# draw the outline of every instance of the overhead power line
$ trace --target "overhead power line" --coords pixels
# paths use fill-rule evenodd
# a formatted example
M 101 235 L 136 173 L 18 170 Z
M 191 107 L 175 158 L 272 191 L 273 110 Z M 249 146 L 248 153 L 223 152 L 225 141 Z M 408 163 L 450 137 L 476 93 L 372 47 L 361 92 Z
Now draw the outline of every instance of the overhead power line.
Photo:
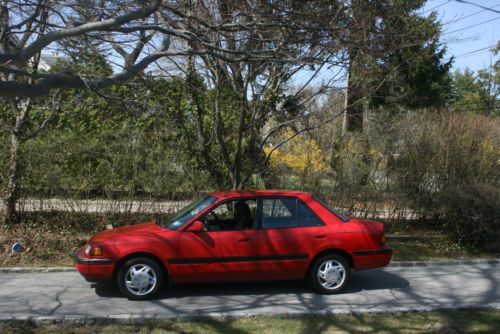
M 500 11 L 498 10 L 492 9 L 497 6 L 491 7 L 487 7 L 471 2 L 463 0 L 454 0 L 457 2 L 468 4 L 481 8 L 485 10 L 487 10 L 495 13 L 500 14 Z
M 455 56 L 454 54 L 446 59 L 449 60 L 452 58 L 457 59 L 457 58 L 466 57 L 478 54 L 489 52 L 492 48 L 496 47 L 496 44 L 494 44 L 489 46 L 474 50 L 461 54 Z
M 424 12 L 421 13 L 424 14 L 426 13 L 434 10 L 451 2 L 453 0 L 448 0 L 443 3 L 440 3 L 442 4 L 436 6 L 424 11 Z
M 483 9 L 483 10 L 478 11 L 469 15 L 452 20 L 453 21 L 444 22 L 443 25 L 447 25 L 455 23 L 471 17 L 484 12 L 488 10 L 487 9 Z M 499 4 L 492 7 L 490 8 L 495 8 L 500 6 L 500 4 Z
M 459 57 L 475 53 L 480 51 L 487 50 L 489 51 L 491 49 L 497 46 L 495 45 L 497 44 L 494 44 L 492 45 L 475 50 L 467 52 L 467 53 L 462 54 L 455 56 L 458 57 Z
M 489 50 L 485 50 L 487 51 L 478 52 L 470 54 L 460 55 L 453 57 L 454 59 L 467 57 L 474 56 L 481 54 L 488 53 L 491 51 Z
M 455 30 L 443 33 L 443 35 L 450 34 L 465 30 L 476 27 L 480 25 L 484 24 L 500 19 L 500 16 L 486 21 L 485 21 L 469 26 L 465 27 Z

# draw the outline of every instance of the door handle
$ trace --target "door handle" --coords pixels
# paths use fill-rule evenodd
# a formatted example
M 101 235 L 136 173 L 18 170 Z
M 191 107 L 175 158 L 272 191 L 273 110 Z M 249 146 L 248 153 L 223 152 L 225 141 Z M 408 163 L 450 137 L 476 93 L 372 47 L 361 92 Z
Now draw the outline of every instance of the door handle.
M 248 238 L 243 238 L 238 240 L 240 241 L 238 242 L 248 242 L 252 239 Z
M 319 239 L 323 239 L 326 238 L 326 235 L 316 235 L 315 238 Z

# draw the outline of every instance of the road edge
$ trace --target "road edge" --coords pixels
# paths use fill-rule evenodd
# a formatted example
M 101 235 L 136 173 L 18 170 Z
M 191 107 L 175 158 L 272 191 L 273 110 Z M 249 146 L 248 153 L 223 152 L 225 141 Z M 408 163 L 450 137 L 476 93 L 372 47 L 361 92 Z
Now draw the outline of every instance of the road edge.
M 101 317 L 91 317 L 83 315 L 39 316 L 32 317 L 28 316 L 15 317 L 11 317 L 0 315 L 0 323 L 9 324 L 31 324 L 36 326 L 53 325 L 70 325 L 74 326 L 97 325 L 124 324 L 134 324 L 155 323 L 179 321 L 216 320 L 248 318 L 264 317 L 291 318 L 303 316 L 324 316 L 347 315 L 372 314 L 400 314 L 418 312 L 447 311 L 456 310 L 463 310 L 500 309 L 500 303 L 489 303 L 485 304 L 478 304 L 447 306 L 440 306 L 432 307 L 426 306 L 404 307 L 395 307 L 375 309 L 371 308 L 360 308 L 356 310 L 341 310 L 337 309 L 325 310 L 294 311 L 281 313 L 267 312 L 263 314 L 252 314 L 245 312 L 225 312 L 186 314 L 175 314 L 167 315 L 163 314 L 145 315 L 118 314 Z

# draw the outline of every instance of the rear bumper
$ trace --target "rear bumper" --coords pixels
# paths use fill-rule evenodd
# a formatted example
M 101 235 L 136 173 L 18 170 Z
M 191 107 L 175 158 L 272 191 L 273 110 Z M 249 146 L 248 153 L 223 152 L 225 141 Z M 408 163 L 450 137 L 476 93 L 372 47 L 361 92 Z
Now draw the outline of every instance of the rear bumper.
M 107 281 L 112 280 L 113 276 L 113 272 L 115 265 L 115 260 L 111 259 L 91 258 L 82 257 L 80 253 L 75 256 L 75 267 L 77 270 L 87 281 L 92 282 Z
M 359 270 L 376 268 L 385 266 L 389 264 L 392 258 L 393 253 L 393 249 L 389 248 L 380 248 L 382 249 L 362 250 L 353 251 L 353 257 L 355 268 L 355 270 Z

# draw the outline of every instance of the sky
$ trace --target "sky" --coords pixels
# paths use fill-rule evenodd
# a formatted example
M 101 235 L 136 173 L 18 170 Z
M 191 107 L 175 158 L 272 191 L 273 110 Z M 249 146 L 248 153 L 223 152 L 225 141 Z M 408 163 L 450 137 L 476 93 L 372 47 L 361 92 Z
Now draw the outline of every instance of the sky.
M 494 46 L 500 38 L 500 0 L 467 0 L 463 2 L 455 0 L 429 0 L 423 10 L 423 14 L 430 14 L 431 10 L 435 10 L 438 14 L 439 21 L 441 21 L 443 25 L 442 41 L 447 45 L 447 56 L 455 56 L 453 68 L 462 70 L 467 67 L 475 71 L 489 67 L 491 59 L 495 61 L 499 56 L 492 58 L 492 53 L 488 50 L 490 46 Z M 494 11 L 485 10 L 479 6 L 491 8 Z

